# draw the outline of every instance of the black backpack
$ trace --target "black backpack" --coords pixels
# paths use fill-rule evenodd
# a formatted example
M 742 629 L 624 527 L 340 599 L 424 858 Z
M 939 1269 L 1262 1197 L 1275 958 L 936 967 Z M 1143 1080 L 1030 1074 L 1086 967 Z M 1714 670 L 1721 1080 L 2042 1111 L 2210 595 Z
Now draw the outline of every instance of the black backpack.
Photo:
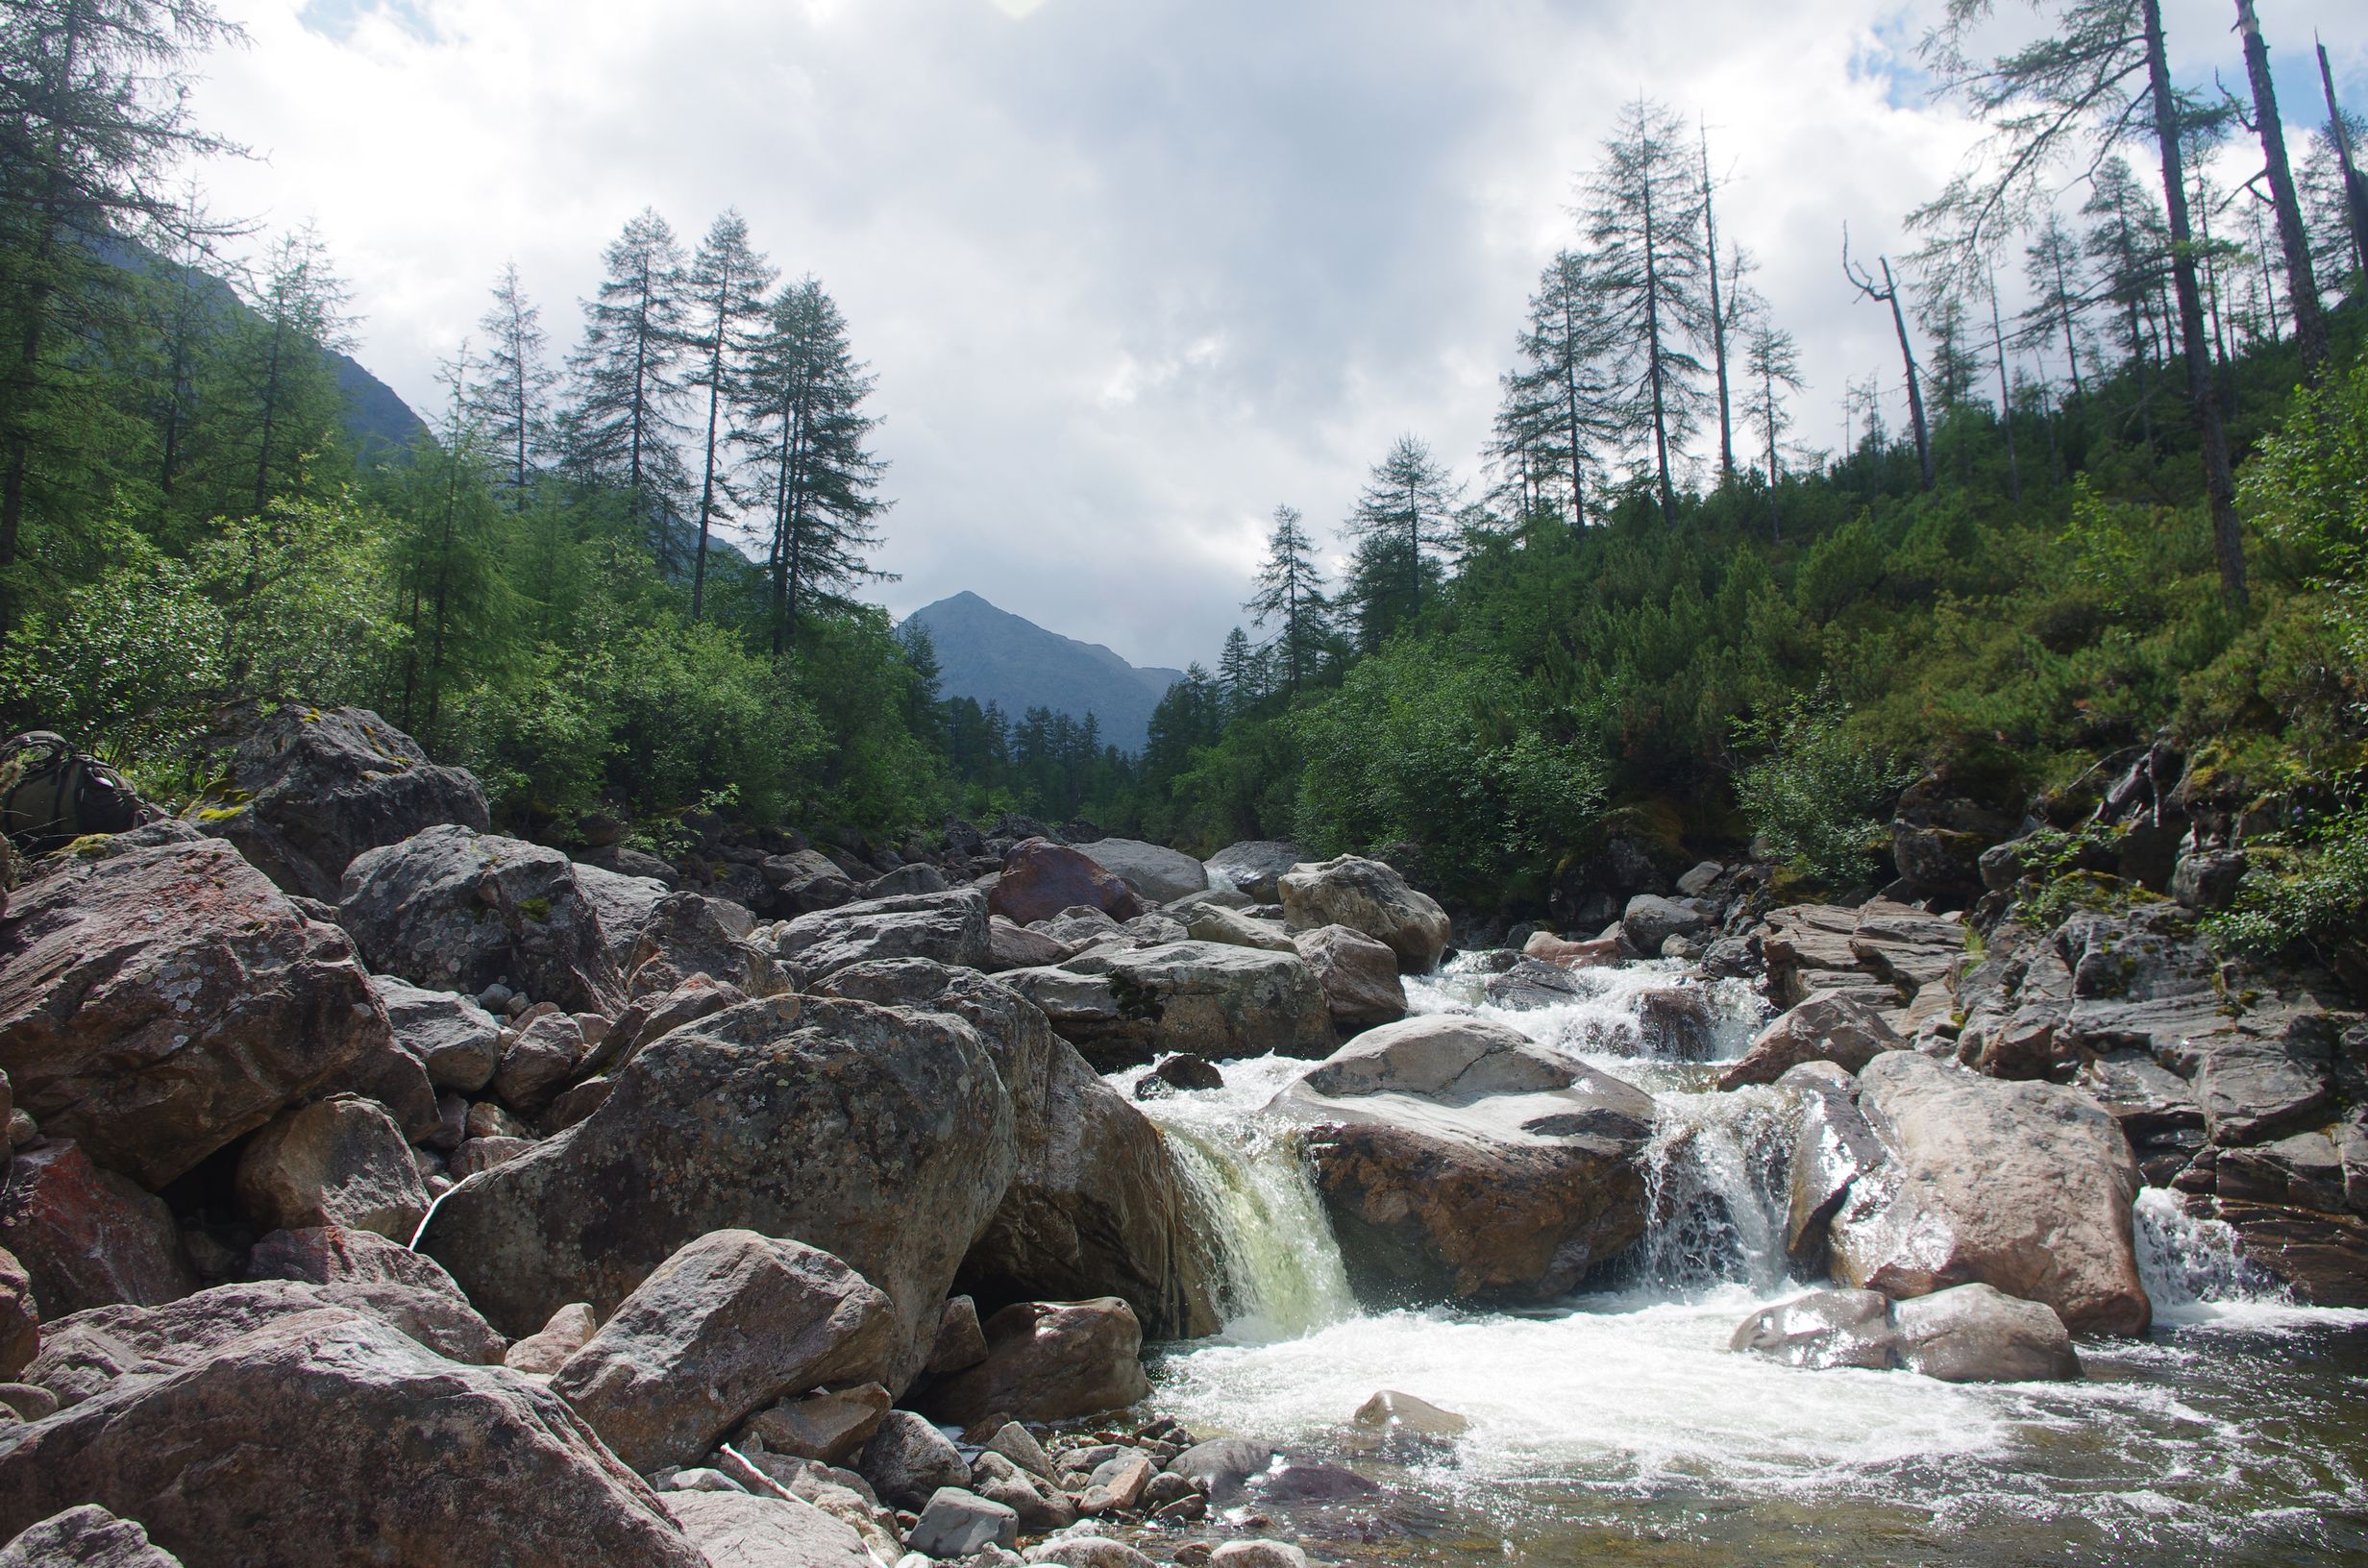
M 26 853 L 42 853 L 86 835 L 121 833 L 137 824 L 141 803 L 132 787 L 116 771 L 92 757 L 75 752 L 62 737 L 44 730 L 18 735 L 0 747 L 0 832 Z

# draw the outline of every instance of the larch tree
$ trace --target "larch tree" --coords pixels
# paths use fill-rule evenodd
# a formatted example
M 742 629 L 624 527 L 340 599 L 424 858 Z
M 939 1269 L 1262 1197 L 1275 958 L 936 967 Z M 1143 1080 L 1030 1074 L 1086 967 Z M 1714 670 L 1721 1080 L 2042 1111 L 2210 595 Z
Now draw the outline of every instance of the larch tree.
M 1968 102 L 1992 132 L 1937 199 L 1916 211 L 1911 222 L 1935 236 L 1929 249 L 1939 264 L 1968 277 L 1984 266 L 2011 233 L 2030 225 L 2056 194 L 2055 169 L 2069 159 L 2090 175 L 2126 141 L 2148 140 L 2157 158 L 2167 219 L 2171 277 L 2188 396 L 2200 440 L 2216 558 L 2224 599 L 2238 606 L 2247 600 L 2246 571 L 2219 379 L 2212 361 L 2196 265 L 2181 135 L 2182 108 L 2171 83 L 2160 0 L 2031 0 L 2046 22 L 2040 36 L 2000 56 L 1976 56 L 1971 49 L 1989 40 L 1994 0 L 1950 0 L 1943 21 L 1925 38 L 1921 51 L 1942 92 Z
M 2368 120 L 2338 108 L 2329 123 L 2313 131 L 2299 180 L 2306 223 L 2311 236 L 2314 275 L 2348 281 L 2341 285 L 2349 294 L 2368 269 L 2368 181 L 2356 182 L 2363 188 L 2356 208 L 2353 196 L 2356 181 L 2349 150 L 2368 142 Z
M 2020 471 L 2014 432 L 2015 412 L 2012 384 L 2009 369 L 2007 339 L 2004 330 L 1997 279 L 1993 269 L 1987 280 L 1986 296 L 1989 307 L 1993 352 L 1999 390 L 1998 415 L 2009 463 L 2009 493 L 2010 501 L 2019 503 L 2022 498 Z
M 2254 111 L 2253 126 L 2260 145 L 2277 225 L 2305 376 L 2315 377 L 2328 353 L 2328 335 L 2311 261 L 2310 248 L 2289 159 L 2270 64 L 2254 0 L 2235 0 L 2237 30 L 2241 37 Z
M 732 434 L 759 475 L 770 524 L 767 563 L 772 648 L 777 657 L 787 649 L 811 601 L 838 602 L 860 581 L 890 579 L 867 561 L 881 540 L 876 522 L 889 504 L 876 494 L 886 468 L 868 444 L 878 422 L 863 408 L 876 380 L 853 355 L 845 319 L 819 281 L 810 276 L 781 289 L 770 305 L 764 330 L 752 348 L 744 391 L 742 421 Z
M 514 261 L 506 264 L 492 288 L 492 302 L 479 324 L 487 343 L 481 375 L 468 390 L 469 410 L 482 444 L 501 457 L 504 476 L 512 488 L 513 506 L 523 508 L 531 474 L 550 441 L 550 397 L 557 377 L 546 364 L 547 335 L 540 324 L 539 309 L 528 300 Z
M 2044 346 L 2059 331 L 2062 335 L 2070 385 L 2075 397 L 2082 396 L 2080 318 L 2093 303 L 2088 292 L 2085 272 L 2085 255 L 2077 236 L 2064 227 L 2059 213 L 2049 210 L 2024 253 L 2024 277 L 2032 298 L 2021 316 L 2026 340 Z
M 1274 512 L 1266 559 L 1257 577 L 1254 595 L 1244 606 L 1259 628 L 1277 625 L 1268 649 L 1287 694 L 1295 696 L 1317 672 L 1331 636 L 1330 609 L 1299 511 L 1282 504 Z
M 568 463 L 581 477 L 622 488 L 636 525 L 647 531 L 654 557 L 668 570 L 681 570 L 672 524 L 687 498 L 688 483 L 678 449 L 684 308 L 680 293 L 683 259 L 672 229 L 656 211 L 647 208 L 630 220 L 604 254 L 604 274 L 592 299 L 584 303 L 585 334 L 568 362 L 574 388 L 565 435 Z
M 1544 268 L 1517 346 L 1522 367 L 1505 378 L 1505 400 L 1497 421 L 1496 454 L 1520 461 L 1524 487 L 1534 504 L 1551 483 L 1566 488 L 1568 521 L 1574 528 L 1588 524 L 1588 487 L 1602 473 L 1602 453 L 1633 427 L 1634 419 L 1613 369 L 1620 340 L 1616 322 L 1604 311 L 1607 298 L 1585 256 L 1564 249 Z
M 1728 258 L 1722 263 L 1715 218 L 1714 192 L 1706 126 L 1700 132 L 1700 192 L 1708 289 L 1707 302 L 1708 345 L 1712 354 L 1719 425 L 1721 483 L 1732 481 L 1736 473 L 1730 372 L 1729 338 L 1740 317 L 1735 306 L 1743 277 L 1753 264 L 1741 245 L 1730 243 Z M 1729 271 L 1722 283 L 1722 265 Z
M 1624 108 L 1594 172 L 1586 183 L 1582 223 L 1596 255 L 1596 285 L 1618 333 L 1618 364 L 1625 385 L 1619 402 L 1637 411 L 1631 436 L 1648 447 L 1650 469 L 1665 524 L 1676 524 L 1675 467 L 1703 412 L 1702 364 L 1693 348 L 1702 333 L 1708 315 L 1701 188 L 1681 120 L 1665 107 L 1641 97 Z
M 717 218 L 699 246 L 685 279 L 685 307 L 692 319 L 690 388 L 705 395 L 706 406 L 696 553 L 693 571 L 691 615 L 694 622 L 702 617 L 709 540 L 720 503 L 732 501 L 728 477 L 719 467 L 728 431 L 722 417 L 727 402 L 741 402 L 744 371 L 755 353 L 769 323 L 767 294 L 777 273 L 751 242 L 746 222 L 736 210 L 728 208 Z
M 334 271 L 318 233 L 309 224 L 275 241 L 245 292 L 254 317 L 240 327 L 233 354 L 245 400 L 250 450 L 246 455 L 252 515 L 261 515 L 274 495 L 296 480 L 304 461 L 335 437 L 343 404 L 328 355 L 351 347 L 350 288 Z
M 2091 195 L 2081 210 L 2094 220 L 2084 241 L 2089 256 L 2098 265 L 2097 280 L 2102 293 L 2120 311 L 2124 347 L 2135 377 L 2142 441 L 2151 450 L 2155 444 L 2148 371 L 2154 338 L 2149 327 L 2166 260 L 2166 245 L 2160 216 L 2125 159 L 2115 157 L 2107 159 L 2093 178 Z
M 1268 694 L 1268 665 L 1259 649 L 1254 646 L 1244 629 L 1237 625 L 1226 636 L 1221 651 L 1218 674 L 1228 717 L 1239 716 L 1255 707 Z
M 1419 607 L 1429 566 L 1437 552 L 1452 549 L 1458 541 L 1455 515 L 1459 488 L 1447 469 L 1436 460 L 1426 443 L 1410 434 L 1399 437 L 1386 456 L 1373 467 L 1345 527 L 1346 534 L 1371 548 L 1359 551 L 1360 579 L 1366 583 L 1369 597 L 1393 607 L 1384 617 L 1393 625 Z
M 1894 278 L 1887 256 L 1878 257 L 1882 280 L 1879 287 L 1872 273 L 1851 259 L 1847 230 L 1845 226 L 1843 249 L 1843 268 L 1847 279 L 1862 298 L 1889 306 L 1902 359 L 1910 411 L 1924 490 L 1931 491 L 1936 484 L 1936 471 L 1925 411 L 1922 380 L 1910 334 L 1898 282 Z
M 1781 480 L 1780 445 L 1792 421 L 1779 390 L 1799 391 L 1803 386 L 1796 340 L 1790 332 L 1779 329 L 1763 317 L 1752 324 L 1745 341 L 1745 372 L 1759 389 L 1749 412 L 1763 438 L 1766 466 L 1771 539 L 1782 539 L 1777 489 Z
M 2353 270 L 2368 275 L 2368 173 L 2363 173 L 2361 146 L 2368 138 L 2368 122 L 2343 109 L 2337 98 L 2330 58 L 2324 42 L 2317 43 L 2316 52 L 2329 119 L 2322 132 L 2333 168 L 2334 184 L 2344 223 L 2353 242 Z

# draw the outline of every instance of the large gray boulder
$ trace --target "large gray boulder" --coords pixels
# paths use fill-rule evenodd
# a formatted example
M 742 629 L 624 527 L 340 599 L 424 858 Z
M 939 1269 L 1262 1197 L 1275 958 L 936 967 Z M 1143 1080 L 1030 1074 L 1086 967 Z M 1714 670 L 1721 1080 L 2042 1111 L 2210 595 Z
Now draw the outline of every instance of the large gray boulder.
M 852 965 L 878 960 L 921 958 L 947 965 L 984 969 L 993 960 L 987 898 L 973 888 L 935 894 L 912 894 L 851 903 L 802 916 L 771 929 L 773 949 L 810 983 Z
M 579 860 L 574 865 L 579 885 L 593 905 L 608 945 L 610 956 L 622 972 L 629 968 L 636 943 L 660 901 L 672 891 L 667 883 L 653 876 L 633 875 Z
M 1200 861 L 1174 849 L 1138 840 L 1106 837 L 1084 847 L 1087 856 L 1118 877 L 1149 904 L 1163 904 L 1208 888 L 1210 881 Z
M 808 1502 L 734 1492 L 671 1491 L 660 1496 L 661 1505 L 703 1556 L 708 1568 L 878 1568 L 854 1528 Z
M 170 1182 L 292 1103 L 336 1086 L 368 1055 L 392 1047 L 392 1031 L 345 932 L 308 918 L 228 845 L 201 839 L 73 861 L 12 894 L 0 928 L 0 1064 L 12 1087 L 15 1107 L 31 1114 L 49 1137 L 77 1140 L 92 1160 L 154 1188 Z
M 2048 1306 L 2007 1295 L 1986 1285 L 1972 1283 L 1896 1302 L 1874 1290 L 1817 1290 L 1758 1311 L 1738 1329 L 1729 1347 L 1805 1368 L 1854 1367 L 1876 1370 L 1902 1368 L 1951 1383 L 2062 1381 L 2081 1378 L 2082 1367 L 2066 1327 Z
M 1755 1037 L 1743 1056 L 1721 1073 L 1717 1086 L 1722 1090 L 1773 1083 L 1793 1066 L 1819 1061 L 1832 1062 L 1848 1073 L 1857 1073 L 1882 1052 L 1903 1049 L 1908 1045 L 1878 1012 L 1846 993 L 1824 992 L 1813 995 L 1773 1020 Z
M 1336 1044 L 1326 995 L 1313 969 L 1295 952 L 1281 953 L 1222 943 L 1182 941 L 1136 949 L 1106 949 L 1084 954 L 1056 968 L 1014 970 L 999 977 L 1034 1002 L 1094 1066 L 1104 1072 L 1179 1051 L 1221 1061 L 1274 1053 L 1318 1059 Z
M 278 1231 L 331 1225 L 376 1233 L 397 1240 L 407 1240 L 426 1213 L 430 1198 L 401 1129 L 381 1105 L 358 1096 L 339 1094 L 285 1113 L 258 1132 L 240 1155 L 234 1184 L 242 1206 L 257 1224 Z
M 447 1194 L 429 1223 L 421 1245 L 447 1267 L 494 1324 L 514 1335 L 533 1333 L 562 1305 L 586 1301 L 604 1318 L 682 1244 L 715 1230 L 739 1229 L 801 1240 L 840 1257 L 895 1303 L 900 1335 L 889 1386 L 899 1389 L 921 1368 L 959 1263 L 994 1216 L 1015 1165 L 1012 1105 L 988 1051 L 969 1024 L 946 1015 L 841 1000 L 784 997 L 746 1002 L 653 1040 L 613 1075 L 614 1089 L 587 1118 Z
M 1396 870 L 1381 862 L 1345 854 L 1329 861 L 1297 865 L 1278 879 L 1278 890 L 1288 921 L 1294 929 L 1312 929 L 1332 924 L 1344 925 L 1386 943 L 1397 956 L 1402 972 L 1420 974 L 1435 968 L 1450 939 L 1449 920 L 1441 906 L 1427 895 L 1410 888 Z
M 1202 864 L 1211 884 L 1231 885 L 1255 903 L 1279 903 L 1278 878 L 1309 858 L 1297 844 L 1278 841 L 1247 841 L 1230 845 Z
M 450 823 L 483 831 L 490 826 L 486 801 L 477 779 L 465 770 L 435 765 L 417 743 L 373 711 L 349 707 L 323 710 L 290 703 L 273 712 L 233 754 L 225 782 L 210 791 L 193 815 L 200 831 L 227 840 L 284 892 L 328 902 L 338 899 L 341 876 L 352 860 L 365 850 L 400 842 L 428 827 Z
M 44 1320 L 117 1302 L 155 1306 L 183 1296 L 198 1287 L 166 1204 L 118 1173 L 98 1168 L 73 1140 L 39 1141 L 18 1152 L 7 1177 L 6 1204 L 0 1204 L 0 1244 L 20 1262 Z
M 970 1024 L 992 1057 L 1013 1105 L 1014 1171 L 990 1223 L 963 1260 L 957 1287 L 989 1300 L 1068 1300 L 1108 1295 L 1124 1299 L 1156 1337 L 1186 1338 L 1213 1333 L 1219 1327 L 1211 1264 L 1189 1221 L 1190 1208 L 1160 1133 L 1128 1099 L 1103 1081 L 1031 1002 L 996 979 L 918 959 L 860 965 L 838 972 L 817 988 L 818 993 L 953 1015 Z
M 490 1081 L 500 1059 L 501 1024 L 473 999 L 454 992 L 428 990 L 390 975 L 372 975 L 369 982 L 384 1007 L 399 1049 L 420 1062 L 433 1087 L 474 1094 Z
M 695 1464 L 737 1423 L 784 1395 L 822 1385 L 869 1382 L 887 1373 L 898 1345 L 891 1303 L 844 1262 L 815 1248 L 741 1230 L 716 1231 L 687 1244 L 654 1271 L 553 1377 L 551 1384 L 629 1467 L 641 1472 Z
M 1305 1147 L 1360 1292 L 1402 1299 L 1545 1300 L 1566 1293 L 1595 1265 L 1616 1255 L 1643 1233 L 1647 1215 L 1641 1154 L 1656 1114 L 1648 1094 L 1500 1026 L 1466 1017 L 1436 1016 L 1409 1019 L 1366 1033 L 1275 1098 L 1271 1109 L 1307 1126 Z
M 0 1549 L 0 1568 L 183 1568 L 178 1558 L 152 1544 L 144 1529 L 136 1523 L 118 1519 L 105 1508 L 84 1504 L 31 1526 Z
M 1835 1280 L 1898 1298 L 1927 1294 L 1956 1285 L 1981 1283 L 2051 1307 L 2073 1333 L 2138 1335 L 2151 1320 L 2151 1304 L 2139 1277 L 2134 1244 L 2133 1205 L 2141 1180 L 2128 1141 L 2104 1108 L 2079 1090 L 2046 1083 L 1993 1081 L 1907 1051 L 1878 1056 L 1860 1076 L 1860 1105 L 1887 1158 L 1856 1180 L 1831 1222 L 1831 1258 Z
M 1123 1409 L 1148 1396 L 1151 1387 L 1140 1362 L 1142 1330 L 1134 1312 L 1116 1297 L 1075 1302 L 1013 1304 L 993 1315 L 984 1324 L 987 1359 L 930 1389 L 926 1409 L 948 1422 L 966 1425 L 997 1412 L 1017 1421 L 1057 1422 Z
M 747 910 L 729 901 L 685 892 L 670 894 L 656 904 L 644 923 L 626 966 L 628 994 L 635 999 L 670 992 L 701 972 L 733 986 L 752 998 L 777 994 L 790 990 L 790 978 L 777 959 L 752 939 L 753 923 Z
M 1344 1035 L 1399 1020 L 1407 1015 L 1407 1002 L 1394 953 L 1383 943 L 1344 925 L 1333 924 L 1296 933 L 1292 939 L 1295 948 L 1315 972 L 1323 991 L 1333 1022 Z
M 478 994 L 497 981 L 569 1012 L 617 1013 L 624 1004 L 624 986 L 594 904 L 579 883 L 573 862 L 559 850 L 454 825 L 429 829 L 398 844 L 366 851 L 347 868 L 339 901 L 340 918 L 375 969 L 389 971 L 419 985 Z
M 496 1364 L 506 1360 L 506 1341 L 481 1317 L 450 1275 L 432 1259 L 375 1233 L 329 1226 L 270 1233 L 258 1241 L 249 1253 L 245 1273 L 248 1281 L 288 1280 L 316 1286 L 325 1301 L 376 1315 L 440 1354 L 456 1360 Z
M 1079 906 L 1095 908 L 1121 921 L 1142 915 L 1147 906 L 1134 889 L 1081 851 L 1038 836 L 1015 844 L 1006 853 L 1003 868 L 989 895 L 993 912 L 1025 927 Z
M 103 1392 L 42 1421 L 0 1429 L 0 1535 L 10 1535 L 72 1505 L 95 1503 L 144 1525 L 152 1539 L 192 1568 L 290 1568 L 310 1564 L 503 1562 L 517 1568 L 705 1568 L 703 1557 L 660 1511 L 654 1493 L 611 1456 L 556 1395 L 500 1368 L 456 1364 L 367 1315 L 329 1307 L 270 1319 L 179 1368 L 117 1381 Z

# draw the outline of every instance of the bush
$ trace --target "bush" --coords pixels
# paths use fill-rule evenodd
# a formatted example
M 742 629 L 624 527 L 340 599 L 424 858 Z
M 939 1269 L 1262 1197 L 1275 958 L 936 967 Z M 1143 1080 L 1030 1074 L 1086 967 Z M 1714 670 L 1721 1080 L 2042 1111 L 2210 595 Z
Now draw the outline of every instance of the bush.
M 1866 877 L 1883 844 L 1891 800 L 1914 777 L 1881 750 L 1856 738 L 1848 728 L 1849 709 L 1822 686 L 1813 695 L 1793 698 L 1761 720 L 1738 723 L 1738 737 L 1747 747 L 1766 747 L 1766 754 L 1737 772 L 1736 789 L 1740 807 L 1770 854 L 1795 872 L 1830 886 L 1846 886 Z

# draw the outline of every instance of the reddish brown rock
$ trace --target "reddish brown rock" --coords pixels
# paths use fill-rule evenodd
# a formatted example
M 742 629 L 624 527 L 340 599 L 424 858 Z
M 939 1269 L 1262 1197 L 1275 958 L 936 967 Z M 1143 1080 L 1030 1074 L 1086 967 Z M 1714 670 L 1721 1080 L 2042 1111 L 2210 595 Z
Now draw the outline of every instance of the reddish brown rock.
M 29 1273 L 13 1255 L 0 1249 L 0 1382 L 13 1382 L 37 1352 L 39 1309 Z
M 160 845 L 69 865 L 14 893 L 0 927 L 0 1065 L 9 1074 L 17 1106 L 30 1112 L 51 1137 L 77 1139 L 95 1162 L 158 1188 L 289 1105 L 333 1083 L 366 1055 L 392 1047 L 392 1030 L 347 937 L 337 927 L 310 919 L 226 843 L 202 841 Z
M 1122 922 L 1147 912 L 1149 906 L 1124 882 L 1080 850 L 1033 837 L 1013 845 L 1005 856 L 1003 870 L 989 898 L 990 910 L 1024 927 L 1080 905 L 1098 908 Z
M 0 1210 L 0 1242 L 23 1264 L 43 1312 L 50 1318 L 115 1303 L 157 1305 L 190 1293 L 198 1283 L 182 1251 L 177 1231 L 165 1204 L 117 1174 L 96 1168 L 77 1143 L 51 1139 L 19 1152 Z
M 1062 1421 L 1124 1408 L 1149 1395 L 1149 1385 L 1140 1361 L 1140 1322 L 1122 1300 L 1107 1297 L 1080 1303 L 1018 1303 L 998 1312 L 984 1324 L 987 1359 L 941 1384 L 930 1396 L 927 1410 L 941 1420 L 968 1424 L 995 1411 L 1021 1421 Z
M 283 1114 L 257 1134 L 240 1156 L 235 1183 L 240 1201 L 257 1224 L 282 1231 L 337 1225 L 407 1242 L 428 1209 L 428 1195 L 401 1130 L 381 1105 L 358 1096 L 340 1095 Z
M 1591 968 L 1619 962 L 1622 957 L 1621 944 L 1617 937 L 1580 941 L 1566 940 L 1540 930 L 1527 938 L 1522 950 L 1527 957 L 1564 968 Z

